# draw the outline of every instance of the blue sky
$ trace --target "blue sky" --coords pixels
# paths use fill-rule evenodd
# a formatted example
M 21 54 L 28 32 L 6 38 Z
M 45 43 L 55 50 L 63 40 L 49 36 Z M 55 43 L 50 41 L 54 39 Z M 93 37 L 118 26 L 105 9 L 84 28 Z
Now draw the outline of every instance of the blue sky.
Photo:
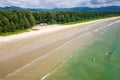
M 97 7 L 106 6 L 110 6 L 115 5 L 120 6 L 120 0 L 0 0 L 0 5 L 1 7 L 8 6 L 15 6 L 27 8 L 63 8 L 78 7 L 86 7 L 84 6 L 91 7 Z

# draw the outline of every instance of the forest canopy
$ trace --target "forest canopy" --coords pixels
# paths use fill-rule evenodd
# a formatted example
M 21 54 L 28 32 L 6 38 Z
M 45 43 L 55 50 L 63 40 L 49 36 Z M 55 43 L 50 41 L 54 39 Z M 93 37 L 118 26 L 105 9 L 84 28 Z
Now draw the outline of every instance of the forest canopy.
M 70 22 L 79 21 L 87 20 L 96 19 L 108 17 L 115 16 L 120 16 L 120 11 L 44 11 L 34 12 L 23 10 L 0 10 L 0 33 L 13 32 L 15 32 L 17 30 L 24 30 L 30 28 L 35 25 L 38 24 L 44 23 L 51 24 L 62 24 Z

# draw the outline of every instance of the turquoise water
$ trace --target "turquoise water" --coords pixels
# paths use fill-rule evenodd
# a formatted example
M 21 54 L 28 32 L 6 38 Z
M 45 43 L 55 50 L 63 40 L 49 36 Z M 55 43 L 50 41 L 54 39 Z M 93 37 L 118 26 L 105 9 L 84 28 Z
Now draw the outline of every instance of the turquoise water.
M 120 23 L 119 23 L 112 25 L 116 27 L 113 27 L 109 28 L 107 32 L 100 36 L 99 37 L 96 41 L 89 45 L 84 49 L 75 54 L 70 58 L 59 68 L 53 72 L 52 73 L 51 75 L 46 78 L 46 80 L 120 80 Z

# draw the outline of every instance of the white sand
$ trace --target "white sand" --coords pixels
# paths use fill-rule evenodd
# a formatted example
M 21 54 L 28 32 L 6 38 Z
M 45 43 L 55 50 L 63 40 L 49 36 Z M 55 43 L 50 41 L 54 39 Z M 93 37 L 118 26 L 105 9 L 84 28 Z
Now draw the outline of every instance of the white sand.
M 81 23 L 70 25 L 56 25 L 58 24 L 54 25 L 42 26 L 38 25 L 34 26 L 35 29 L 39 29 L 37 31 L 23 32 L 25 33 L 18 34 L 7 36 L 0 36 L 0 43 L 4 43 L 3 42 L 15 40 L 23 38 L 30 37 L 37 35 L 39 35 L 45 33 L 51 32 L 64 29 L 73 27 L 85 24 L 94 22 L 97 21 L 95 22 L 102 20 L 109 20 L 117 17 L 113 17 L 113 18 L 104 19 L 96 20 L 88 22 Z M 117 18 L 119 18 L 118 16 Z

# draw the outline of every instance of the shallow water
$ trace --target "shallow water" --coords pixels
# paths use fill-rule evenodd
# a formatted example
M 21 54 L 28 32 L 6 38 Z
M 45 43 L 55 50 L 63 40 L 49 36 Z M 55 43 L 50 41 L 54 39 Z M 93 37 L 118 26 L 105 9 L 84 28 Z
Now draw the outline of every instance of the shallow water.
M 115 27 L 110 27 L 107 31 L 100 36 L 99 37 L 96 41 L 89 45 L 84 49 L 75 54 L 66 61 L 61 67 L 54 71 L 53 71 L 51 75 L 46 78 L 46 80 L 120 80 L 120 22 L 113 25 L 111 25 Z

